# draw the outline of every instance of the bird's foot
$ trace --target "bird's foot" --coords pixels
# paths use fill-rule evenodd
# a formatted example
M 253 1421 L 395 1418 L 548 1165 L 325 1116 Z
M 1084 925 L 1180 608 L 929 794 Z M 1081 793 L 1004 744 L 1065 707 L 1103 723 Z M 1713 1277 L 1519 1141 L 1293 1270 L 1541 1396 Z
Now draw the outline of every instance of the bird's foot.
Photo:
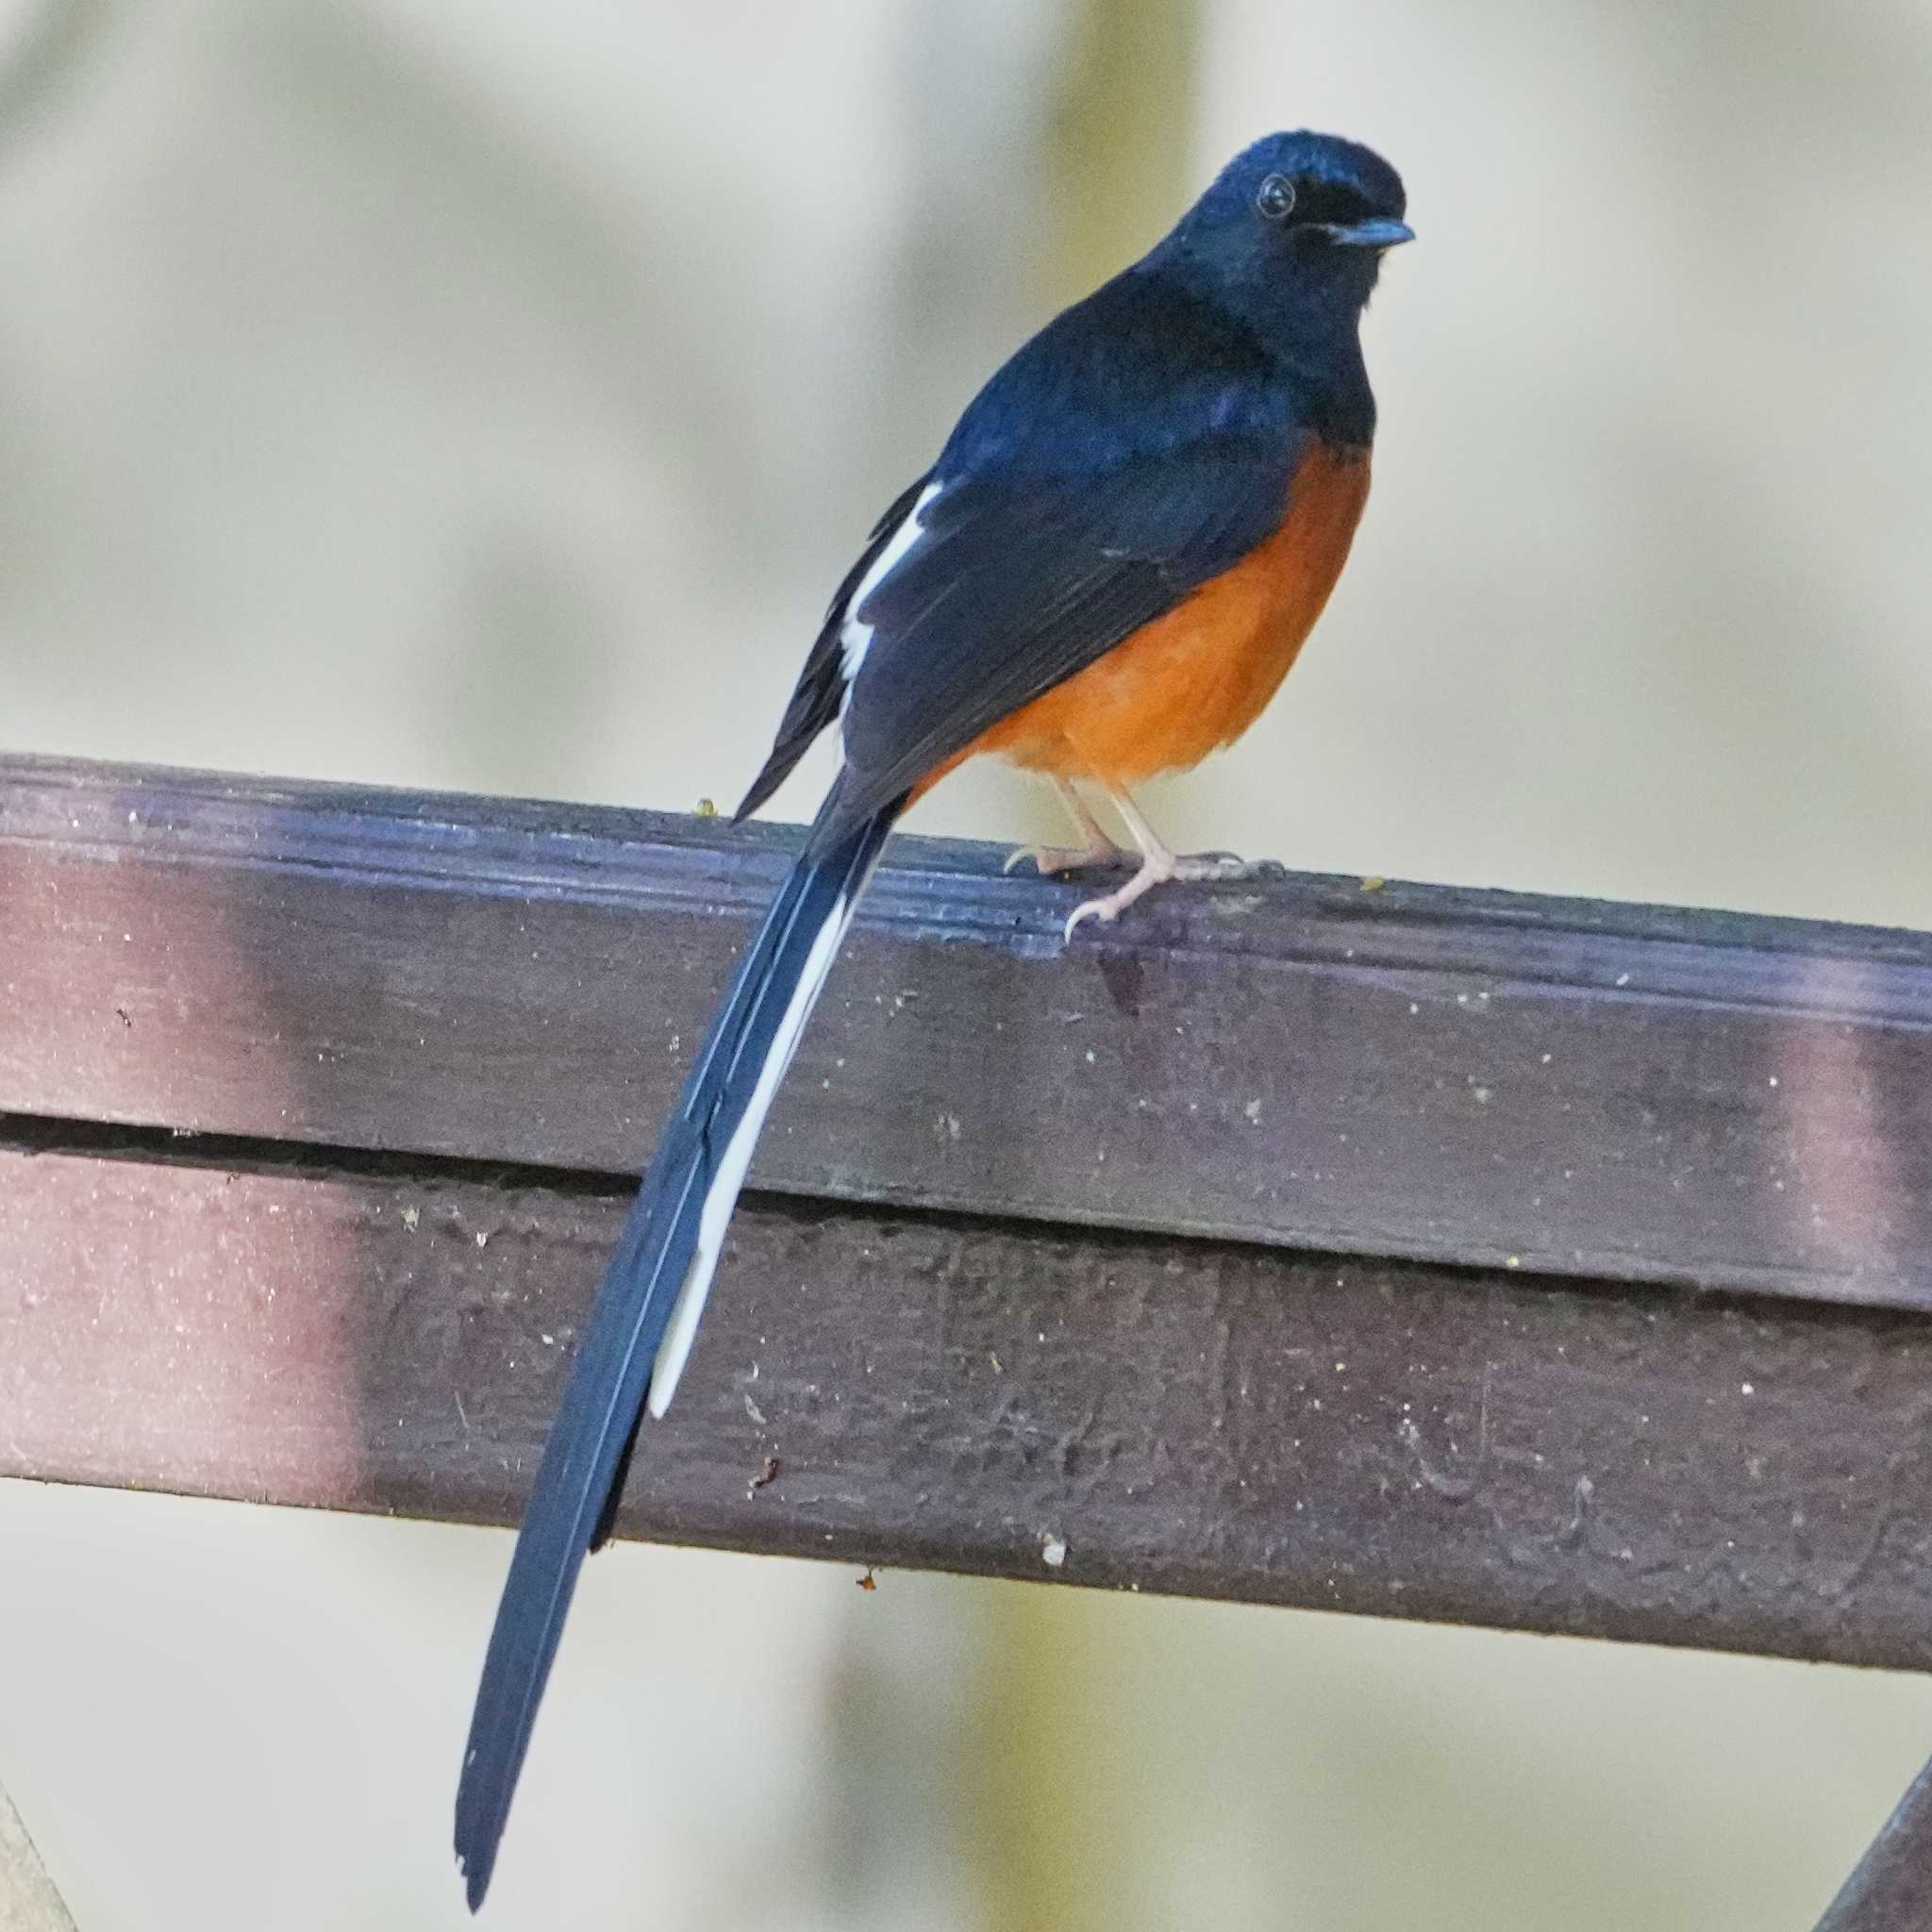
M 1172 878 L 1189 882 L 1242 880 L 1259 875 L 1269 868 L 1271 861 L 1251 861 L 1228 852 L 1208 852 L 1175 857 Z
M 1135 874 L 1114 891 L 1078 905 L 1066 922 L 1063 935 L 1070 941 L 1075 929 L 1089 918 L 1108 924 L 1155 887 L 1167 882 L 1223 882 L 1255 877 L 1283 870 L 1274 860 L 1247 861 L 1233 854 L 1215 852 L 1176 856 L 1158 847 L 1146 856 Z
M 1192 862 L 1161 850 L 1147 855 L 1135 874 L 1113 892 L 1081 903 L 1066 920 L 1063 937 L 1070 941 L 1076 928 L 1089 918 L 1109 924 L 1154 887 L 1175 877 L 1188 876 L 1179 869 Z
M 1132 862 L 1133 856 L 1103 835 L 1079 847 L 1058 847 L 1041 844 L 1016 848 L 1003 864 L 1003 873 L 1010 874 L 1017 866 L 1029 860 L 1041 877 L 1091 870 L 1113 869 Z

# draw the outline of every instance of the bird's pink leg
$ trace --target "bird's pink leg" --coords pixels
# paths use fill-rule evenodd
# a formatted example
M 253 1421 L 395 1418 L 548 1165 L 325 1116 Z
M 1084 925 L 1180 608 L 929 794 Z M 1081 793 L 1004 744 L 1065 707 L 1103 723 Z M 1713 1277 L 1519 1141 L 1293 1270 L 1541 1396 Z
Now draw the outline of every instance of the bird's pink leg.
M 1083 842 L 1077 847 L 1060 848 L 1040 845 L 1018 848 L 1007 859 L 1002 871 L 1008 872 L 1023 861 L 1031 860 L 1041 876 L 1130 862 L 1131 856 L 1108 834 L 1070 780 L 1056 775 L 1051 779 Z
M 1141 849 L 1141 864 L 1130 878 L 1111 893 L 1081 903 L 1069 917 L 1064 929 L 1068 940 L 1082 922 L 1091 918 L 1108 924 L 1157 885 L 1171 881 L 1231 880 L 1250 875 L 1258 868 L 1230 854 L 1176 855 L 1166 846 L 1124 790 L 1109 790 L 1109 797 Z

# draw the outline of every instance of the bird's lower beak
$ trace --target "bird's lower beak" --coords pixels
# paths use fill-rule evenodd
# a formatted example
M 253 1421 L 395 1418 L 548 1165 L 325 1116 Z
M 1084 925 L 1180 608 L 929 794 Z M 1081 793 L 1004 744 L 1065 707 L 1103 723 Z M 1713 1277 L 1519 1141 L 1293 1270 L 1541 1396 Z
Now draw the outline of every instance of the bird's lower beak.
M 1403 222 L 1389 218 L 1374 218 L 1356 223 L 1327 225 L 1324 229 L 1329 240 L 1340 245 L 1377 249 L 1391 247 L 1414 240 L 1414 232 Z

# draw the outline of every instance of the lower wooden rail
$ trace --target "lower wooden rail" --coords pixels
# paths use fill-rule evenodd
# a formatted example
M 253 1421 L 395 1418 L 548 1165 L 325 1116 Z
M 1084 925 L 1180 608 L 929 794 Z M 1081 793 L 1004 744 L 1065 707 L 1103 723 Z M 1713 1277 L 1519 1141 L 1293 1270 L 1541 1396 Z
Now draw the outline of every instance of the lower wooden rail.
M 766 1195 L 748 1202 L 676 1415 L 640 1458 L 622 1520 L 625 1533 L 717 1545 L 1900 1666 L 1929 1664 L 1926 1391 L 1932 1388 L 1932 1325 L 1896 1313 L 1588 1287 L 1504 1274 L 791 1201 Z M 562 1176 L 17 1122 L 1 1161 L 0 1468 L 10 1474 L 498 1523 L 515 1519 L 599 1260 L 617 1234 L 625 1180 Z

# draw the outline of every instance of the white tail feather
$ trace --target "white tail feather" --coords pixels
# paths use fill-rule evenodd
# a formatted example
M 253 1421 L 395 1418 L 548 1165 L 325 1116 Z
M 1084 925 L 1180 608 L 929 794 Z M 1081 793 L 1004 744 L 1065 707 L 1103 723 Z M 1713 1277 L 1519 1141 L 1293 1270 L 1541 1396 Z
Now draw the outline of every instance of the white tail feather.
M 647 1401 L 650 1416 L 660 1420 L 670 1406 L 699 1325 L 726 1230 L 766 1117 L 837 954 L 863 882 L 835 902 L 813 943 L 785 1015 L 772 1041 L 751 1098 L 717 1168 L 702 1206 L 697 1245 L 654 1360 Z

